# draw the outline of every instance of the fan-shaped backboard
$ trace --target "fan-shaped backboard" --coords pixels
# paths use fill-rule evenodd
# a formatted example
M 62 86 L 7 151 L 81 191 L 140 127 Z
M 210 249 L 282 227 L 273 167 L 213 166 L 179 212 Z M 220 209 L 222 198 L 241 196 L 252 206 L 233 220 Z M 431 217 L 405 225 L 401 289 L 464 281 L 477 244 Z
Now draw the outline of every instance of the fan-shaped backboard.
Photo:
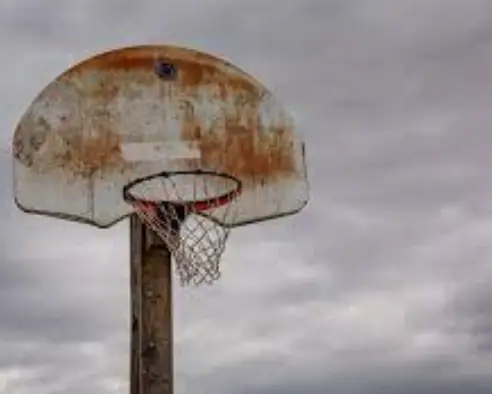
M 13 142 L 15 200 L 19 207 L 26 211 L 86 222 L 102 227 L 110 226 L 132 212 L 132 207 L 123 201 L 122 188 L 134 179 L 162 171 L 211 170 L 230 174 L 243 182 L 243 192 L 232 204 L 236 214 L 223 225 L 234 226 L 295 213 L 307 203 L 308 193 L 303 142 L 295 133 L 293 122 L 273 95 L 257 81 L 236 67 L 216 57 L 192 50 L 169 46 L 143 46 L 121 49 L 101 54 L 82 62 L 60 75 L 43 90 L 24 114 L 16 130 Z

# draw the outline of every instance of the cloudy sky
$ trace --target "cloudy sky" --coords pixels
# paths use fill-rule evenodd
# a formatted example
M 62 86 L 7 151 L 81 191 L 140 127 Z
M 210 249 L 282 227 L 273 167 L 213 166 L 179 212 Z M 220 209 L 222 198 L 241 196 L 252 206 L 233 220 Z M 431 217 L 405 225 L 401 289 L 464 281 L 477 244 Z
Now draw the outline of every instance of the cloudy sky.
M 184 45 L 226 57 L 264 82 L 293 110 L 307 144 L 312 197 L 310 204 L 300 215 L 280 221 L 239 229 L 232 234 L 223 262 L 223 278 L 214 288 L 176 289 L 176 393 L 299 394 L 399 394 L 422 393 L 479 394 L 492 392 L 492 154 L 490 71 L 492 67 L 492 2 L 488 0 L 291 0 L 263 2 L 256 0 L 157 0 L 55 1 L 3 0 L 0 6 L 0 41 L 2 48 L 0 126 L 0 214 L 0 392 L 12 394 L 87 394 L 122 393 L 128 391 L 129 329 L 128 222 L 106 231 L 17 212 L 11 201 L 10 141 L 15 124 L 30 101 L 49 81 L 73 63 L 102 50 L 134 44 L 159 43 Z

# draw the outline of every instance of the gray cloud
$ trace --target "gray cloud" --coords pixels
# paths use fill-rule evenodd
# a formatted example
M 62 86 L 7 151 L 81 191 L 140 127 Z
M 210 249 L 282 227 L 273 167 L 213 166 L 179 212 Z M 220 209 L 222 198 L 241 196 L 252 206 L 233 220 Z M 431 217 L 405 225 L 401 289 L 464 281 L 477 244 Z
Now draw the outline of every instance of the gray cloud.
M 0 210 L 3 220 L 0 230 L 0 390 L 14 394 L 97 393 L 120 392 L 127 389 L 128 351 L 128 225 L 124 222 L 107 231 L 23 214 L 10 201 L 9 144 L 16 121 L 38 91 L 68 66 L 98 51 L 126 45 L 155 42 L 190 46 L 227 57 L 271 87 L 294 112 L 308 147 L 312 200 L 300 216 L 234 231 L 222 263 L 223 279 L 212 288 L 176 289 L 176 379 L 178 392 L 299 393 L 489 393 L 492 386 L 491 327 L 488 284 L 492 278 L 490 267 L 490 140 L 489 81 L 492 4 L 488 1 L 352 0 L 319 2 L 290 0 L 278 5 L 258 1 L 186 0 L 178 2 L 91 1 L 63 3 L 49 0 L 38 6 L 24 1 L 4 1 L 0 7 L 0 40 L 5 58 L 0 85 L 4 104 L 1 109 Z

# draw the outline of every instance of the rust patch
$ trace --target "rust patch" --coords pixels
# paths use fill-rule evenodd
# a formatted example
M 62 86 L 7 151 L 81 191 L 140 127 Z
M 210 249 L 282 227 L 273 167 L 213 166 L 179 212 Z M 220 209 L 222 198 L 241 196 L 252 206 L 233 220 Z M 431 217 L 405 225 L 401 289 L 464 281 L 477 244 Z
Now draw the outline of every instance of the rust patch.
M 55 133 L 47 129 L 31 134 L 28 139 L 22 137 L 22 132 L 15 133 L 14 142 L 14 156 L 22 163 L 39 173 L 46 173 L 61 169 L 67 176 L 89 178 L 97 171 L 104 171 L 116 169 L 125 170 L 127 165 L 122 156 L 120 144 L 120 136 L 107 129 L 101 128 L 93 136 L 81 135 L 76 129 L 72 130 L 67 129 L 62 133 Z
M 118 96 L 119 92 L 120 94 L 121 87 L 114 75 L 99 75 L 98 81 L 92 85 L 87 85 L 83 87 L 83 96 L 89 96 L 92 98 L 110 101 Z
M 264 134 L 258 130 L 245 131 L 241 132 L 228 132 L 225 140 L 225 144 L 223 152 L 227 152 L 222 161 L 223 170 L 241 179 L 247 183 L 261 183 L 273 179 L 285 177 L 296 173 L 296 164 L 294 159 L 292 143 L 287 133 L 281 130 L 269 130 Z M 205 165 L 213 166 L 215 153 L 213 151 L 213 143 L 205 138 L 202 146 L 202 150 L 204 157 L 203 161 Z
M 228 173 L 242 180 L 246 187 L 265 183 L 271 180 L 295 175 L 297 171 L 292 138 L 292 130 L 286 125 L 265 129 L 260 126 L 257 121 L 251 121 L 247 127 L 240 125 L 235 119 L 227 119 L 224 129 L 220 128 L 208 130 L 202 130 L 196 122 L 188 122 L 182 130 L 182 139 L 200 140 L 201 160 L 201 165 L 205 167 Z M 190 167 L 194 164 L 190 162 Z
M 244 91 L 257 96 L 263 95 L 265 89 L 261 85 L 248 75 L 232 65 L 217 58 L 195 51 L 171 47 L 135 47 L 105 53 L 82 62 L 67 71 L 64 76 L 69 78 L 73 77 L 78 78 L 82 74 L 90 72 L 101 73 L 110 75 L 115 73 L 128 72 L 143 72 L 153 77 L 153 83 L 165 83 L 156 74 L 156 63 L 161 60 L 173 63 L 176 67 L 178 75 L 177 80 L 172 82 L 174 84 L 178 83 L 184 88 L 195 88 L 202 85 L 216 85 L 222 87 L 227 86 L 231 89 Z
M 71 135 L 70 138 L 64 137 L 64 140 L 66 149 L 62 154 L 56 155 L 53 159 L 54 166 L 65 168 L 75 176 L 88 177 L 92 176 L 97 171 L 105 171 L 119 168 L 123 169 L 125 162 L 122 156 L 120 136 L 112 132 L 108 129 L 99 129 L 97 133 L 93 136 L 85 136 L 78 134 Z
M 13 157 L 16 159 L 27 167 L 33 166 L 36 154 L 40 148 L 45 142 L 51 130 L 49 123 L 43 118 L 34 119 L 31 117 L 27 117 L 18 126 L 15 132 L 13 142 Z

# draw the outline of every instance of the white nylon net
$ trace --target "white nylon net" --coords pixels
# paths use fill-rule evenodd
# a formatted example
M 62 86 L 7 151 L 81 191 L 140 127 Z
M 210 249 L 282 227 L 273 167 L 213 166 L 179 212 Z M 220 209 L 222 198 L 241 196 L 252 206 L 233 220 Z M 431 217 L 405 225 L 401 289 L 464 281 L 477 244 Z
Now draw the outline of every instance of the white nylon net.
M 155 177 L 139 183 L 130 188 L 129 192 L 136 200 L 131 202 L 142 221 L 160 236 L 172 253 L 176 264 L 176 271 L 182 285 L 198 285 L 202 283 L 214 283 L 220 276 L 220 261 L 230 232 L 230 228 L 225 227 L 205 216 L 208 210 L 217 209 L 214 216 L 225 219 L 234 214 L 230 204 L 219 204 L 218 197 L 235 190 L 239 185 L 232 179 L 212 174 L 203 174 L 185 173 L 165 177 Z M 208 209 L 202 210 L 186 203 L 192 201 L 202 201 L 209 200 Z M 168 203 L 159 206 L 159 201 Z

